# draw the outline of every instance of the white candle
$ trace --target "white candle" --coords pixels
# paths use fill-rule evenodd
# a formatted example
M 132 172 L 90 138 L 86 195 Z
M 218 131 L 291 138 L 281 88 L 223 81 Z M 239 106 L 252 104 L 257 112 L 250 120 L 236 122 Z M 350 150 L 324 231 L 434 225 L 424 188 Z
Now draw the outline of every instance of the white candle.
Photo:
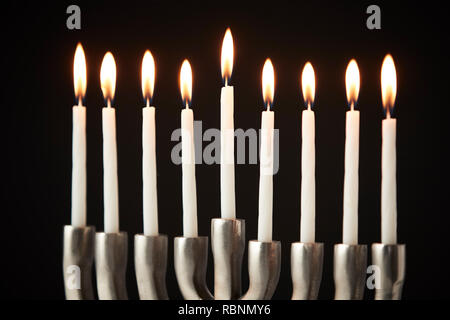
M 84 52 L 81 44 L 78 44 L 74 58 L 74 85 L 75 95 L 78 101 L 78 106 L 73 106 L 73 134 L 72 157 L 72 193 L 71 222 L 74 227 L 86 227 L 86 108 L 81 104 L 86 91 L 86 64 Z
M 382 177 L 381 200 L 382 243 L 389 244 L 397 244 L 397 197 L 396 174 L 396 119 L 391 118 L 392 111 L 394 106 L 396 95 L 397 86 L 395 65 L 391 55 L 387 55 L 384 60 L 381 75 L 382 95 L 383 105 L 386 111 L 386 118 L 382 122 Z
M 153 95 L 155 76 L 155 65 L 153 57 L 148 49 L 144 55 L 141 74 L 142 88 L 143 95 L 146 102 L 146 106 L 142 111 L 143 120 L 142 125 L 142 140 L 143 156 L 142 160 L 143 172 L 143 215 L 144 235 L 149 236 L 155 236 L 159 235 L 158 228 L 157 189 L 156 162 L 155 122 L 155 108 L 149 105 Z
M 183 208 L 183 233 L 184 237 L 198 237 L 197 214 L 196 180 L 195 177 L 195 160 L 193 115 L 193 111 L 189 108 L 192 92 L 192 73 L 190 65 L 188 61 L 184 59 L 180 73 L 180 88 L 183 102 L 186 108 L 182 109 L 181 116 L 182 144 L 182 186 Z
M 234 151 L 234 102 L 233 87 L 227 85 L 231 77 L 233 61 L 233 42 L 230 29 L 227 30 L 223 40 L 221 63 L 222 77 L 224 78 L 225 84 L 221 91 L 221 155 L 220 159 L 221 179 L 221 218 L 236 219 L 235 206 L 235 184 Z
M 358 181 L 359 159 L 359 136 L 360 118 L 359 111 L 353 110 L 358 98 L 360 85 L 360 79 L 358 67 L 355 60 L 351 60 L 347 68 L 346 75 L 346 83 L 347 99 L 351 109 L 346 114 L 346 130 L 345 153 L 344 197 L 343 204 L 343 243 L 353 245 L 358 244 Z
M 104 197 L 104 229 L 105 233 L 119 233 L 119 227 L 118 189 L 117 164 L 116 130 L 115 109 L 111 107 L 111 102 L 114 97 L 116 77 L 116 68 L 114 59 L 112 53 L 106 53 L 101 66 L 101 86 L 105 100 L 107 101 L 107 107 L 103 108 L 102 113 L 103 145 Z
M 274 125 L 274 112 L 270 110 L 274 95 L 274 71 L 270 59 L 267 59 L 263 69 L 262 84 L 264 100 L 267 110 L 262 112 L 261 129 L 260 164 L 259 200 L 258 235 L 258 241 L 263 242 L 272 242 L 272 237 L 273 202 L 273 145 L 274 141 L 273 137 Z
M 301 174 L 301 212 L 300 235 L 300 241 L 304 243 L 315 243 L 315 117 L 314 113 L 311 109 L 314 101 L 315 89 L 315 80 L 314 71 L 312 65 L 308 62 L 305 66 L 302 73 L 302 85 L 304 100 L 308 108 L 302 112 L 302 141 Z

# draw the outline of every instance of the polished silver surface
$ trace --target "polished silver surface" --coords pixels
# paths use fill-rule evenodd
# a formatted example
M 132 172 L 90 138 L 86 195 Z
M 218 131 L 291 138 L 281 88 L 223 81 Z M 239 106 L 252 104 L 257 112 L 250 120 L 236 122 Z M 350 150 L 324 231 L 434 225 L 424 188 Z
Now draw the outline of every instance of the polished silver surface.
M 280 241 L 264 242 L 254 240 L 249 241 L 248 256 L 248 261 L 249 279 L 250 283 L 248 291 L 241 299 L 244 300 L 270 300 L 274 293 L 278 283 L 281 267 L 281 245 Z
M 94 258 L 95 227 L 91 226 L 83 227 L 74 227 L 70 225 L 64 226 L 63 245 L 63 271 L 65 294 L 67 300 L 94 300 L 94 295 L 92 281 L 92 266 Z
M 98 296 L 100 300 L 127 300 L 126 279 L 127 254 L 128 250 L 127 236 L 127 232 L 113 233 L 96 233 L 95 248 L 95 258 Z
M 134 240 L 134 258 L 136 277 L 140 300 L 168 300 L 165 277 L 166 279 L 168 240 L 167 235 L 150 236 L 146 236 L 142 234 L 136 234 Z
M 297 242 L 291 244 L 291 274 L 293 289 L 292 300 L 316 300 L 318 296 L 320 286 L 322 277 L 324 247 L 323 243 L 305 243 Z
M 335 300 L 362 300 L 364 295 L 365 282 L 367 263 L 367 245 L 356 245 L 336 244 L 334 247 L 334 271 L 335 293 Z
M 206 276 L 208 252 L 208 237 L 194 237 L 190 238 L 186 237 L 176 237 L 174 240 L 174 259 L 175 271 L 179 288 L 185 300 L 210 300 L 214 299 L 206 285 Z
M 405 277 L 406 259 L 406 246 L 402 244 L 394 245 L 376 243 L 372 245 L 372 264 L 377 266 L 380 272 L 379 287 L 375 289 L 375 300 L 400 300 Z
M 218 219 L 212 219 L 211 226 L 211 243 L 214 260 L 214 298 L 217 300 L 232 300 L 239 299 L 242 293 L 241 284 L 241 272 L 243 256 L 245 248 L 245 221 L 240 219 Z

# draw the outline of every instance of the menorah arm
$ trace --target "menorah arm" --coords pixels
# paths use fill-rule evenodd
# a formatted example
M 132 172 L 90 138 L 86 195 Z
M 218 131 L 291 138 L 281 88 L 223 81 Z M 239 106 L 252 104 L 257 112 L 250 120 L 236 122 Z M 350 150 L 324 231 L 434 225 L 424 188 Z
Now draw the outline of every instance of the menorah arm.
M 241 273 L 243 256 L 245 248 L 245 221 L 240 219 L 231 219 L 218 218 L 212 219 L 211 226 L 211 243 L 214 261 L 214 298 L 217 300 L 233 300 L 238 299 L 242 296 L 241 281 Z
M 168 239 L 166 235 L 148 236 L 141 234 L 136 234 L 134 241 L 134 252 L 135 270 L 140 300 L 168 300 L 168 296 L 167 292 L 165 279 L 166 275 L 167 263 Z
M 249 279 L 250 283 L 248 291 L 241 299 L 244 300 L 270 300 L 275 292 L 279 279 L 281 267 L 281 245 L 280 241 L 264 242 L 254 240 L 249 241 L 248 256 L 248 261 Z
M 174 240 L 174 263 L 176 276 L 179 288 L 185 300 L 213 300 L 214 298 L 207 287 L 206 280 L 206 276 L 208 252 L 208 237 L 176 237 Z
M 128 246 L 126 232 L 112 233 L 102 233 L 96 233 L 95 250 L 95 259 L 98 295 L 100 300 L 127 300 L 128 298 L 126 287 L 126 273 Z
M 406 261 L 406 246 L 403 244 L 394 244 L 392 245 L 388 244 L 376 243 L 372 245 L 372 264 L 378 267 L 380 272 L 379 276 L 380 278 L 375 290 L 375 300 L 400 300 L 405 277 Z
M 292 300 L 316 300 L 318 296 L 320 286 L 322 277 L 324 247 L 323 243 L 307 243 L 297 242 L 291 244 L 291 275 L 293 286 Z
M 93 300 L 94 298 L 92 279 L 92 268 L 94 257 L 95 231 L 95 227 L 91 226 L 83 227 L 74 227 L 67 224 L 64 228 L 63 259 L 63 270 L 65 294 L 67 300 Z

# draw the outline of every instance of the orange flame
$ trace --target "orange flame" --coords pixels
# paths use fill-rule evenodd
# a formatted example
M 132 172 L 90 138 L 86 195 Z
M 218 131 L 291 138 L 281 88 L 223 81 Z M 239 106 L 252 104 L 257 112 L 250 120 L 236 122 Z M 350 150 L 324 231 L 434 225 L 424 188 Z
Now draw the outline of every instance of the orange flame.
M 221 67 L 222 77 L 225 83 L 225 85 L 227 85 L 231 77 L 233 66 L 234 51 L 233 44 L 233 40 L 230 28 L 228 28 L 223 39 L 221 57 Z
M 107 102 L 109 108 L 111 106 L 111 102 L 114 98 L 116 81 L 116 66 L 114 58 L 111 52 L 107 52 L 104 57 L 101 67 L 100 75 L 101 83 L 101 87 L 104 97 Z
M 266 59 L 263 69 L 262 78 L 262 88 L 264 103 L 267 108 L 267 110 L 269 110 L 271 105 L 272 105 L 274 97 L 274 69 L 272 63 L 270 59 Z
M 180 89 L 183 102 L 184 106 L 185 105 L 188 109 L 190 104 L 192 96 L 192 70 L 189 62 L 186 58 L 181 66 L 180 75 Z
M 87 84 L 86 69 L 86 61 L 84 51 L 81 43 L 78 43 L 75 53 L 74 58 L 73 72 L 74 80 L 74 89 L 75 95 L 80 105 L 82 104 L 82 100 L 85 96 Z
M 381 73 L 381 77 L 382 97 L 383 108 L 385 109 L 387 118 L 391 116 L 395 102 L 397 90 L 397 81 L 395 65 L 392 57 L 389 53 L 385 58 L 383 62 Z
M 303 95 L 304 100 L 309 110 L 311 108 L 314 102 L 315 94 L 315 75 L 314 70 L 311 63 L 307 62 L 304 67 L 302 72 L 302 76 L 301 80 Z
M 141 81 L 143 97 L 146 102 L 147 106 L 149 106 L 153 96 L 155 79 L 155 64 L 154 59 L 150 51 L 148 49 L 144 55 L 142 63 L 141 72 Z
M 355 60 L 353 58 L 349 63 L 346 72 L 346 88 L 347 100 L 350 107 L 353 111 L 354 106 L 355 106 L 358 99 L 360 87 L 360 75 L 358 66 Z

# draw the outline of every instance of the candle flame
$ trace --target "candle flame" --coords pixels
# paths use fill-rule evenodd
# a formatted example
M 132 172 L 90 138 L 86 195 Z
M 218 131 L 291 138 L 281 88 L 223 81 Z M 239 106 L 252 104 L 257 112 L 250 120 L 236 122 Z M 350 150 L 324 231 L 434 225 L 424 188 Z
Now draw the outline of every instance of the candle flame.
M 360 87 L 360 75 L 358 66 L 355 60 L 353 58 L 349 63 L 346 72 L 346 88 L 347 100 L 350 107 L 353 111 L 354 106 L 355 106 L 358 99 Z
M 101 83 L 101 87 L 104 97 L 107 102 L 108 106 L 110 106 L 111 102 L 114 98 L 116 81 L 116 66 L 114 58 L 111 52 L 107 52 L 104 57 L 101 67 L 100 75 Z
M 228 28 L 223 39 L 221 57 L 221 67 L 222 77 L 225 83 L 225 85 L 227 85 L 231 77 L 233 66 L 234 51 L 233 46 L 233 40 L 230 28 Z
M 272 63 L 270 59 L 268 58 L 265 62 L 263 69 L 262 78 L 262 87 L 264 103 L 267 108 L 267 110 L 269 110 L 271 105 L 272 105 L 274 97 L 274 71 Z
M 180 89 L 183 102 L 183 103 L 188 109 L 190 104 L 192 96 L 192 72 L 191 67 L 189 62 L 186 58 L 181 66 L 180 75 Z
M 304 101 L 308 108 L 309 109 L 311 108 L 314 102 L 315 94 L 315 75 L 314 70 L 311 63 L 307 62 L 303 68 L 301 81 Z
M 386 116 L 389 118 L 392 113 L 396 97 L 397 89 L 397 81 L 395 65 L 392 57 L 389 53 L 385 58 L 382 65 L 381 76 L 382 98 L 383 107 L 386 112 Z
M 86 91 L 87 84 L 86 69 L 86 61 L 84 51 L 81 43 L 78 43 L 75 53 L 74 58 L 73 72 L 74 80 L 74 89 L 75 95 L 80 105 L 85 95 Z
M 149 106 L 153 96 L 155 79 L 155 64 L 154 59 L 150 51 L 148 49 L 144 55 L 142 62 L 141 73 L 141 80 L 143 97 L 147 104 Z

